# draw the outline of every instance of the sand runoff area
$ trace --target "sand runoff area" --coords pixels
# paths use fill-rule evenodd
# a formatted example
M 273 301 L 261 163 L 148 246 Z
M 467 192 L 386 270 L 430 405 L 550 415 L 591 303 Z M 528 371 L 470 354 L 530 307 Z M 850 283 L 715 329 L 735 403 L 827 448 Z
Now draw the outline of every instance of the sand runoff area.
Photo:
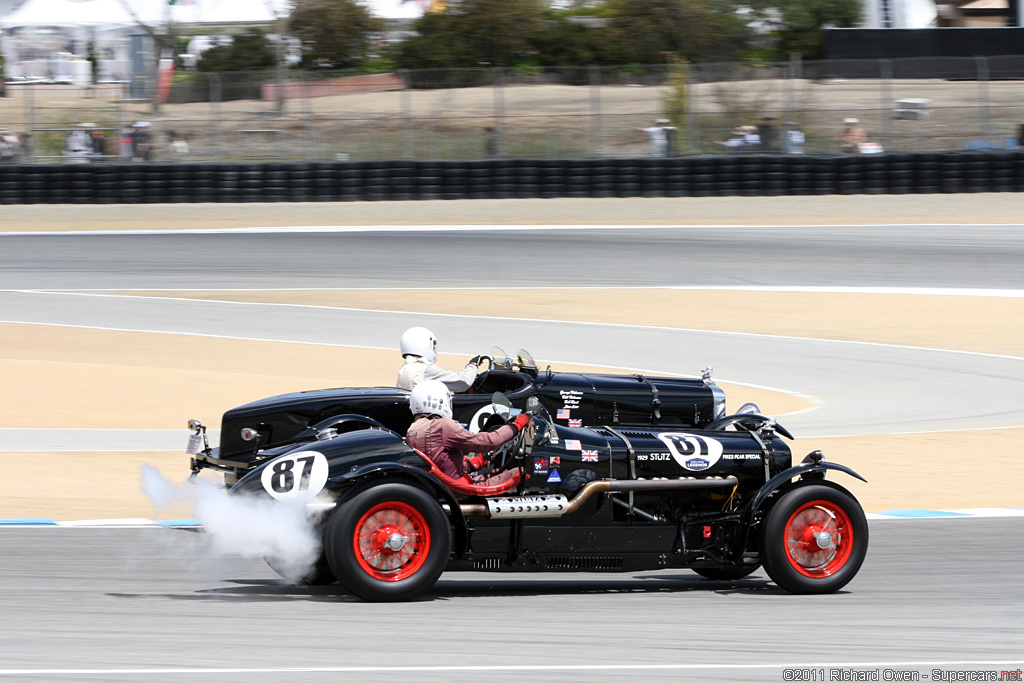
M 0 428 L 181 429 L 183 450 L 186 439 L 185 421 L 194 416 L 215 427 L 225 409 L 254 399 L 288 391 L 335 386 L 391 385 L 401 361 L 396 351 L 0 323 L 0 372 L 7 390 L 0 394 Z M 911 197 L 745 198 L 602 200 L 483 200 L 464 202 L 173 206 L 175 221 L 167 220 L 167 206 L 7 206 L 0 218 L 0 230 L 191 229 L 288 225 L 515 224 L 713 224 L 1024 223 L 1024 205 L 1016 194 Z M 604 289 L 599 307 L 585 290 L 537 291 L 537 300 L 559 303 L 503 306 L 507 316 L 669 326 L 875 342 L 1024 356 L 1024 299 L 975 296 Z M 868 484 L 841 477 L 869 512 L 905 508 L 957 509 L 985 507 L 1024 507 L 1024 428 L 985 431 L 800 439 L 792 444 L 796 460 L 815 448 L 866 476 Z M 174 482 L 187 479 L 188 456 L 183 452 L 0 452 L 0 467 L 20 475 L 0 478 L 0 518 L 47 517 L 61 520 L 136 517 L 158 520 L 191 515 L 186 508 L 155 510 L 140 490 L 142 464 L 153 465 Z M 189 292 L 188 297 L 487 316 L 494 291 L 333 291 Z M 755 400 L 767 414 L 782 415 L 811 406 L 807 398 L 785 393 L 725 384 L 731 408 Z M 441 363 L 455 368 L 466 358 L 442 355 Z M 163 292 L 123 292 L 143 296 L 182 296 Z M 964 474 L 982 471 L 997 474 L 981 480 Z M 595 370 L 562 362 L 554 368 Z M 695 359 L 685 371 L 699 371 L 702 359 Z M 865 387 L 866 396 L 885 387 Z

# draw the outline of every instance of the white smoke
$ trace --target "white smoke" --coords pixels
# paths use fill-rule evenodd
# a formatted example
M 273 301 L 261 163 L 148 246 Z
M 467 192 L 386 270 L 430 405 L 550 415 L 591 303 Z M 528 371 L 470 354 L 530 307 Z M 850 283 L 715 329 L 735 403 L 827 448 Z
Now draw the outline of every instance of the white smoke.
M 176 484 L 163 477 L 154 466 L 143 465 L 141 479 L 142 490 L 157 508 L 166 508 L 177 502 L 190 502 L 195 517 L 208 535 L 210 550 L 218 555 L 270 560 L 274 568 L 290 582 L 297 583 L 310 576 L 321 554 L 322 544 L 315 525 L 307 513 L 303 502 L 293 503 L 242 495 L 229 495 L 227 490 L 201 480 Z

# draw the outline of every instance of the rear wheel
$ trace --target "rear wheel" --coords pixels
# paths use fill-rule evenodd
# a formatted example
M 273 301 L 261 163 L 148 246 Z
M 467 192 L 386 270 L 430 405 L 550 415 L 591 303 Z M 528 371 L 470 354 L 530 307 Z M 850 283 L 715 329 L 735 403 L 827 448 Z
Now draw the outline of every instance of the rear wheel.
M 779 587 L 794 593 L 825 593 L 837 591 L 856 575 L 866 555 L 868 534 L 866 518 L 859 503 L 845 491 L 825 485 L 807 485 L 790 490 L 770 510 L 764 524 L 761 540 L 761 557 L 768 575 Z
M 420 489 L 404 484 L 381 484 L 360 491 L 336 509 L 329 520 L 325 530 L 326 555 L 331 569 L 342 585 L 354 595 L 369 601 L 395 601 L 412 599 L 426 591 L 435 583 L 448 561 L 451 544 L 451 532 L 447 517 L 436 500 Z

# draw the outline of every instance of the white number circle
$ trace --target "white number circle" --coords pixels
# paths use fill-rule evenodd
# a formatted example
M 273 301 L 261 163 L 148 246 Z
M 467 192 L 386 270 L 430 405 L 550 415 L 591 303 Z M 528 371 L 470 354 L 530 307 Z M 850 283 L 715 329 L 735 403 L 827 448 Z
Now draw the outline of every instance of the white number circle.
M 285 455 L 268 463 L 262 472 L 261 481 L 264 488 L 271 496 L 278 500 L 301 501 L 310 500 L 322 491 L 327 481 L 329 468 L 326 457 L 322 453 L 310 450 Z

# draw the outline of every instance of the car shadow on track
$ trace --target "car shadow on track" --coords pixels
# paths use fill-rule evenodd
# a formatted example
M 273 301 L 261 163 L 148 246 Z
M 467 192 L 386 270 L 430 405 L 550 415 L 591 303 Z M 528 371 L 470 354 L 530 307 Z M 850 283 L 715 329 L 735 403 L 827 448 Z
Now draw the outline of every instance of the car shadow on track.
M 677 593 L 693 592 L 726 595 L 772 595 L 785 593 L 766 578 L 756 575 L 734 580 L 712 580 L 689 574 L 673 574 L 662 576 L 635 576 L 624 578 L 587 577 L 583 578 L 535 578 L 527 576 L 511 578 L 490 578 L 477 574 L 471 579 L 454 578 L 441 580 L 416 602 L 465 598 L 579 595 Z M 362 602 L 336 583 L 324 586 L 300 586 L 276 580 L 238 579 L 223 582 L 231 585 L 180 593 L 108 593 L 111 597 L 134 598 L 157 598 L 188 601 L 217 599 L 246 602 L 280 602 L 303 601 L 330 602 Z

